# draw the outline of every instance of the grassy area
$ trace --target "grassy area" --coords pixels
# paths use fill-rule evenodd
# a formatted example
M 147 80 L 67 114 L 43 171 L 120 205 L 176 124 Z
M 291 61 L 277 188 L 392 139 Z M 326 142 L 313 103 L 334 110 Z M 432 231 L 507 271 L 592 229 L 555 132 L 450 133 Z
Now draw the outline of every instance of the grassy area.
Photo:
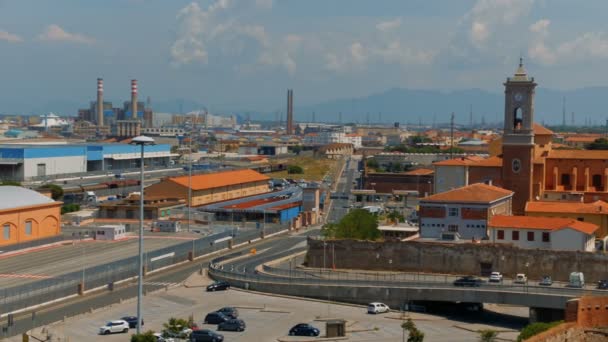
M 337 166 L 337 160 L 322 158 L 317 159 L 312 157 L 295 157 L 279 161 L 275 161 L 275 163 L 285 163 L 289 165 L 297 165 L 303 168 L 304 172 L 303 174 L 288 174 L 287 171 L 275 172 L 267 174 L 270 178 L 287 178 L 311 180 L 318 181 L 322 180 L 324 175 L 333 167 Z

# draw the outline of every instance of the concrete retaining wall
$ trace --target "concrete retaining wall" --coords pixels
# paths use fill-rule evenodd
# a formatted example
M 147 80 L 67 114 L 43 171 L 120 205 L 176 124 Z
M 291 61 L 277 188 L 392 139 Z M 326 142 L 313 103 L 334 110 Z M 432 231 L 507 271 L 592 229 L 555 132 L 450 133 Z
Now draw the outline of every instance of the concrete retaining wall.
M 307 265 L 311 267 L 323 267 L 325 254 L 325 265 L 335 263 L 335 268 L 352 269 L 408 271 L 447 274 L 466 274 L 481 275 L 483 262 L 493 271 L 500 271 L 508 277 L 513 277 L 518 273 L 526 273 L 531 281 L 537 282 L 543 275 L 551 275 L 554 280 L 568 281 L 570 272 L 575 271 L 584 272 L 586 283 L 591 283 L 608 278 L 608 255 L 595 253 L 530 249 L 522 249 L 502 244 L 491 244 L 419 242 L 415 241 L 399 242 L 378 242 L 347 240 L 328 240 L 324 251 L 323 241 L 308 239 L 309 248 L 306 258 Z

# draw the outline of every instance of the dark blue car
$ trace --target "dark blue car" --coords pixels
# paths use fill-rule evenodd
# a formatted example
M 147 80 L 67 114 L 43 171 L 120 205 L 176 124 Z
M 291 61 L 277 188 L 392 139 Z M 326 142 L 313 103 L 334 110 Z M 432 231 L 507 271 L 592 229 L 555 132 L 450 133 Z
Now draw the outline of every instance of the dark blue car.
M 195 330 L 191 333 L 189 341 L 192 342 L 220 342 L 224 341 L 224 336 L 216 333 L 210 330 L 204 329 L 200 330 Z
M 207 314 L 204 320 L 205 325 L 206 324 L 219 324 L 226 321 L 230 319 L 231 318 L 227 316 L 220 312 L 210 312 L 212 313 Z
M 135 316 L 126 316 L 121 318 L 121 320 L 123 320 L 127 322 L 129 326 L 129 328 L 136 328 L 137 322 L 137 317 Z M 143 317 L 141 325 L 143 326 Z
M 289 330 L 289 335 L 292 336 L 319 336 L 320 332 L 320 330 L 316 328 L 309 324 L 302 323 L 296 325 Z

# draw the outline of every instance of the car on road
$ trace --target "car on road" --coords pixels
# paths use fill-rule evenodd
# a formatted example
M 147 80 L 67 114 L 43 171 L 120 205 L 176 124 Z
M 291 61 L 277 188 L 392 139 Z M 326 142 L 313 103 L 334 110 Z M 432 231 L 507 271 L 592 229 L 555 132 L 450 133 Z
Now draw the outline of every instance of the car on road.
M 129 325 L 126 321 L 122 320 L 115 320 L 107 323 L 99 329 L 99 334 L 103 335 L 107 335 L 113 333 L 128 333 L 129 329 Z
M 219 324 L 217 330 L 220 331 L 228 330 L 229 331 L 244 331 L 246 327 L 246 325 L 244 321 L 240 319 L 230 319 L 226 321 Z
M 197 330 L 193 331 L 189 338 L 189 342 L 223 342 L 224 340 L 224 336 L 213 331 L 207 329 L 203 329 L 201 330 Z
M 126 316 L 121 318 L 121 320 L 123 320 L 127 322 L 129 326 L 129 328 L 136 328 L 137 324 L 137 317 L 135 316 Z M 143 326 L 144 324 L 143 317 L 141 321 L 142 322 L 141 325 Z
M 469 287 L 478 287 L 482 285 L 484 283 L 483 280 L 474 276 L 465 276 L 455 280 L 453 283 L 454 286 Z
M 224 281 L 217 281 L 207 286 L 206 290 L 209 292 L 217 291 L 226 290 L 230 288 L 230 284 L 228 282 Z
M 374 302 L 367 305 L 367 312 L 371 314 L 385 313 L 390 311 L 389 307 L 383 303 L 378 302 Z
M 499 272 L 491 272 L 490 276 L 489 277 L 489 282 L 499 282 L 499 283 L 503 281 L 503 275 Z
M 597 288 L 597 289 L 601 289 L 604 290 L 608 289 L 608 280 L 604 280 L 606 279 L 598 281 Z
M 154 333 L 153 335 L 155 339 L 156 342 L 175 342 L 175 340 L 173 338 L 169 337 L 163 337 L 162 333 Z
M 208 314 L 207 314 L 204 320 L 205 325 L 206 324 L 218 324 L 226 321 L 230 319 L 230 318 L 222 313 L 218 312 L 212 312 Z
M 522 273 L 518 273 L 513 281 L 513 283 L 518 284 L 526 284 L 527 282 L 527 277 L 526 275 Z
M 219 312 L 229 317 L 230 318 L 234 319 L 238 318 L 239 313 L 237 309 L 234 307 L 224 307 L 220 309 L 215 312 Z
M 303 323 L 301 323 L 296 325 L 289 330 L 289 335 L 292 336 L 319 336 L 320 332 L 320 330 L 316 328 L 309 324 Z
M 543 276 L 539 283 L 540 286 L 552 286 L 553 283 L 552 280 L 551 276 Z

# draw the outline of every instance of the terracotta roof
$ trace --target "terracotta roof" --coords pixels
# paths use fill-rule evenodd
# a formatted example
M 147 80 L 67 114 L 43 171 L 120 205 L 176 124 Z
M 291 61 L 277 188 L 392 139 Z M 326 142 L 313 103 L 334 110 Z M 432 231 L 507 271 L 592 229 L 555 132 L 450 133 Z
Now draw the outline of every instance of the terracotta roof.
M 539 124 L 535 123 L 533 125 L 533 131 L 534 135 L 554 135 L 554 132 L 550 130 Z
M 599 138 L 595 136 L 571 136 L 564 139 L 567 142 L 576 142 L 591 143 L 595 141 L 595 140 Z
M 270 178 L 255 171 L 250 169 L 244 169 L 242 170 L 237 170 L 205 174 L 193 175 L 192 178 L 192 190 L 201 190 L 227 186 L 269 180 Z M 169 178 L 169 180 L 183 186 L 188 187 L 189 181 L 187 176 L 182 176 L 180 177 Z
M 269 208 L 267 209 L 270 210 L 278 210 L 278 211 L 287 209 L 295 207 L 300 206 L 300 202 L 290 202 L 292 203 L 287 203 Z
M 608 203 L 599 200 L 592 203 L 568 202 L 560 202 L 538 201 L 527 202 L 525 210 L 527 212 L 552 213 L 572 213 L 595 214 L 601 214 L 608 215 Z
M 468 156 L 457 158 L 434 162 L 433 165 L 440 166 L 465 166 L 484 159 L 484 158 L 478 156 L 472 155 L 473 156 Z
M 574 219 L 568 218 L 536 217 L 530 216 L 514 216 L 496 215 L 491 218 L 488 224 L 489 228 L 511 228 L 530 229 L 549 230 L 554 231 L 562 229 L 569 228 L 588 234 L 594 233 L 599 227 L 594 224 L 586 222 L 582 222 Z
M 478 203 L 490 203 L 503 198 L 514 195 L 512 191 L 498 187 L 482 183 L 476 183 L 471 185 L 440 193 L 423 198 L 421 201 L 438 202 L 455 202 Z
M 549 152 L 548 159 L 578 159 L 582 160 L 587 159 L 608 159 L 608 151 L 602 150 L 553 150 Z
M 429 175 L 434 173 L 434 170 L 422 168 L 418 169 L 417 169 L 406 172 L 403 174 L 410 175 Z
M 503 162 L 502 158 L 495 156 L 471 163 L 470 166 L 483 167 L 502 167 L 503 163 Z

